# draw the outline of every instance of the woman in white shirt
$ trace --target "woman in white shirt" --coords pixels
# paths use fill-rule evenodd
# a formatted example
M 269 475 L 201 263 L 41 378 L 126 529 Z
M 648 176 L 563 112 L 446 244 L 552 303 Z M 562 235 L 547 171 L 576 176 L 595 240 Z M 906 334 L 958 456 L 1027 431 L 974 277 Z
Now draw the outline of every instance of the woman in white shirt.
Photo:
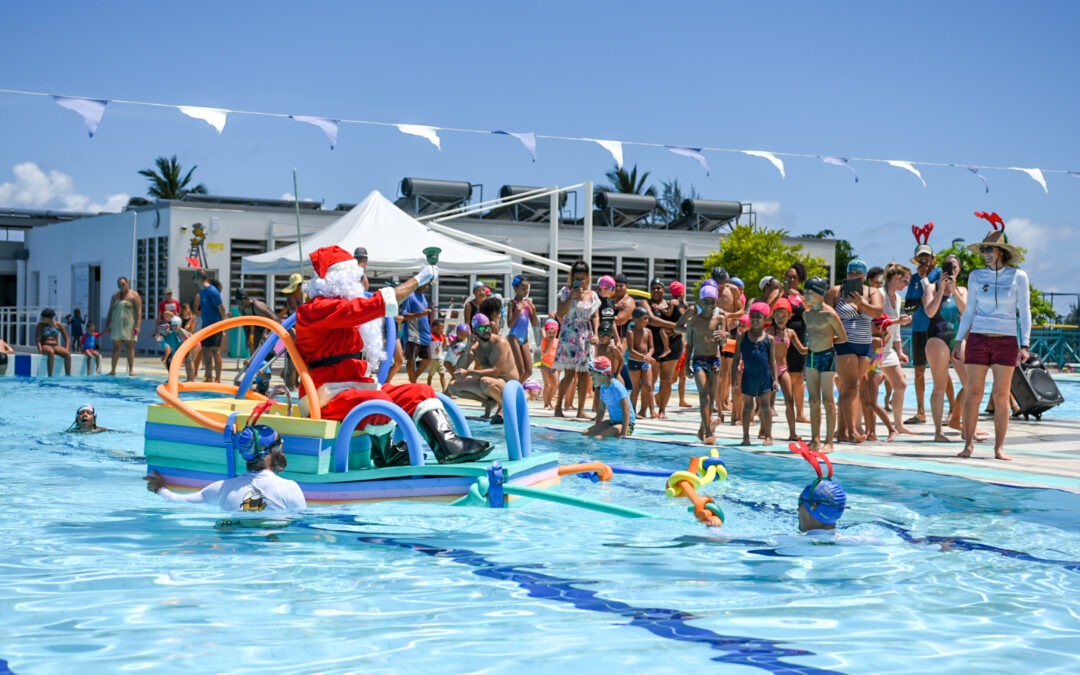
M 1009 399 L 1013 371 L 1019 362 L 1028 361 L 1032 319 L 1030 309 L 1029 281 L 1025 272 L 1014 266 L 1023 260 L 1019 250 L 1009 244 L 1004 231 L 995 229 L 986 235 L 983 241 L 968 247 L 982 256 L 986 267 L 974 271 L 969 275 L 967 301 L 956 336 L 953 356 L 964 361 L 967 373 L 965 385 L 968 399 L 964 402 L 963 431 L 965 446 L 959 457 L 970 457 L 973 451 L 977 418 L 985 388 L 987 373 L 993 371 L 993 384 L 991 396 L 995 406 L 995 457 L 1000 460 L 1012 460 L 1003 452 L 1010 410 Z
M 900 313 L 904 302 L 904 296 L 912 274 L 910 268 L 903 264 L 891 263 L 885 268 L 884 307 L 884 315 L 888 317 L 888 323 L 883 340 L 884 348 L 881 369 L 892 390 L 891 408 L 894 419 L 894 431 L 890 434 L 889 441 L 893 440 L 896 434 L 913 434 L 903 424 L 903 404 L 907 385 L 901 365 L 909 362 L 908 356 L 903 352 L 902 339 L 900 334 L 901 326 L 910 324 L 911 316 Z

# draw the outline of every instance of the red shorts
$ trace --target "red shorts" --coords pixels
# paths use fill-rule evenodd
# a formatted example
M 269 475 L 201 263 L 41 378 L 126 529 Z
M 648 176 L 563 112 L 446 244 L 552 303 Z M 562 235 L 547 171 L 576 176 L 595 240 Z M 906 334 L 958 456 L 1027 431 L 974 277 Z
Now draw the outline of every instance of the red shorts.
M 989 366 L 996 365 L 1015 367 L 1019 362 L 1019 346 L 1017 336 L 991 336 L 975 333 L 970 333 L 967 338 L 964 357 L 964 364 Z

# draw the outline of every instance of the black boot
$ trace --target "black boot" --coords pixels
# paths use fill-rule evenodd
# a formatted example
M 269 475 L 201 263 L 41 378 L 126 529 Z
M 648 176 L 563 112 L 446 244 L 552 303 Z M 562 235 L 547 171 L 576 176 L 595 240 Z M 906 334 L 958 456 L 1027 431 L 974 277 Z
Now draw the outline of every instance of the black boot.
M 409 465 L 410 461 L 407 444 L 403 441 L 396 444 L 392 443 L 393 433 L 388 433 L 380 436 L 370 435 L 371 445 L 370 458 L 376 468 L 384 468 Z
M 444 409 L 432 409 L 420 417 L 418 426 L 425 436 L 427 441 L 434 451 L 437 461 L 441 464 L 449 464 L 476 461 L 487 455 L 492 449 L 487 441 L 470 438 L 461 438 L 455 432 L 450 419 Z

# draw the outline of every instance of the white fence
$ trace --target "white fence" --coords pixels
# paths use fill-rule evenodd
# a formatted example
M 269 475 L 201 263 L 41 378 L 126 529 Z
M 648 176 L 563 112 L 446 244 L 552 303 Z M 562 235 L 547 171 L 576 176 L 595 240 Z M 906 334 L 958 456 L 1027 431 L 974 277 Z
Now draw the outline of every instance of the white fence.
M 36 349 L 36 327 L 39 321 L 44 306 L 18 307 L 9 307 L 0 307 L 0 338 L 13 347 L 27 347 Z M 54 307 L 57 313 L 57 317 L 62 323 L 65 315 L 63 309 Z

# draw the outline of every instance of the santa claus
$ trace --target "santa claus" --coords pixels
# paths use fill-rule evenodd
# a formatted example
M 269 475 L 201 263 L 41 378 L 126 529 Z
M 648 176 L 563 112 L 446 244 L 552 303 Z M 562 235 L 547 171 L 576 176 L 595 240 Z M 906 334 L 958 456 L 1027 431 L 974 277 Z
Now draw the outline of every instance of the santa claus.
M 458 463 L 479 460 L 492 450 L 486 441 L 459 437 L 431 386 L 419 384 L 378 384 L 363 355 L 364 342 L 358 329 L 360 325 L 379 318 L 397 316 L 399 304 L 419 287 L 430 283 L 439 275 L 436 265 L 424 266 L 417 275 L 394 288 L 384 288 L 369 297 L 364 297 L 363 272 L 352 255 L 337 245 L 317 249 L 310 255 L 315 275 L 306 285 L 310 300 L 298 307 L 296 314 L 296 346 L 308 367 L 317 392 L 301 391 L 302 396 L 317 398 L 323 418 L 341 420 L 360 403 L 373 400 L 390 400 L 410 415 L 434 452 L 438 463 Z M 392 445 L 393 422 L 384 415 L 372 415 L 358 426 L 369 434 L 372 444 L 371 456 L 376 468 L 409 464 L 407 448 L 402 444 Z

